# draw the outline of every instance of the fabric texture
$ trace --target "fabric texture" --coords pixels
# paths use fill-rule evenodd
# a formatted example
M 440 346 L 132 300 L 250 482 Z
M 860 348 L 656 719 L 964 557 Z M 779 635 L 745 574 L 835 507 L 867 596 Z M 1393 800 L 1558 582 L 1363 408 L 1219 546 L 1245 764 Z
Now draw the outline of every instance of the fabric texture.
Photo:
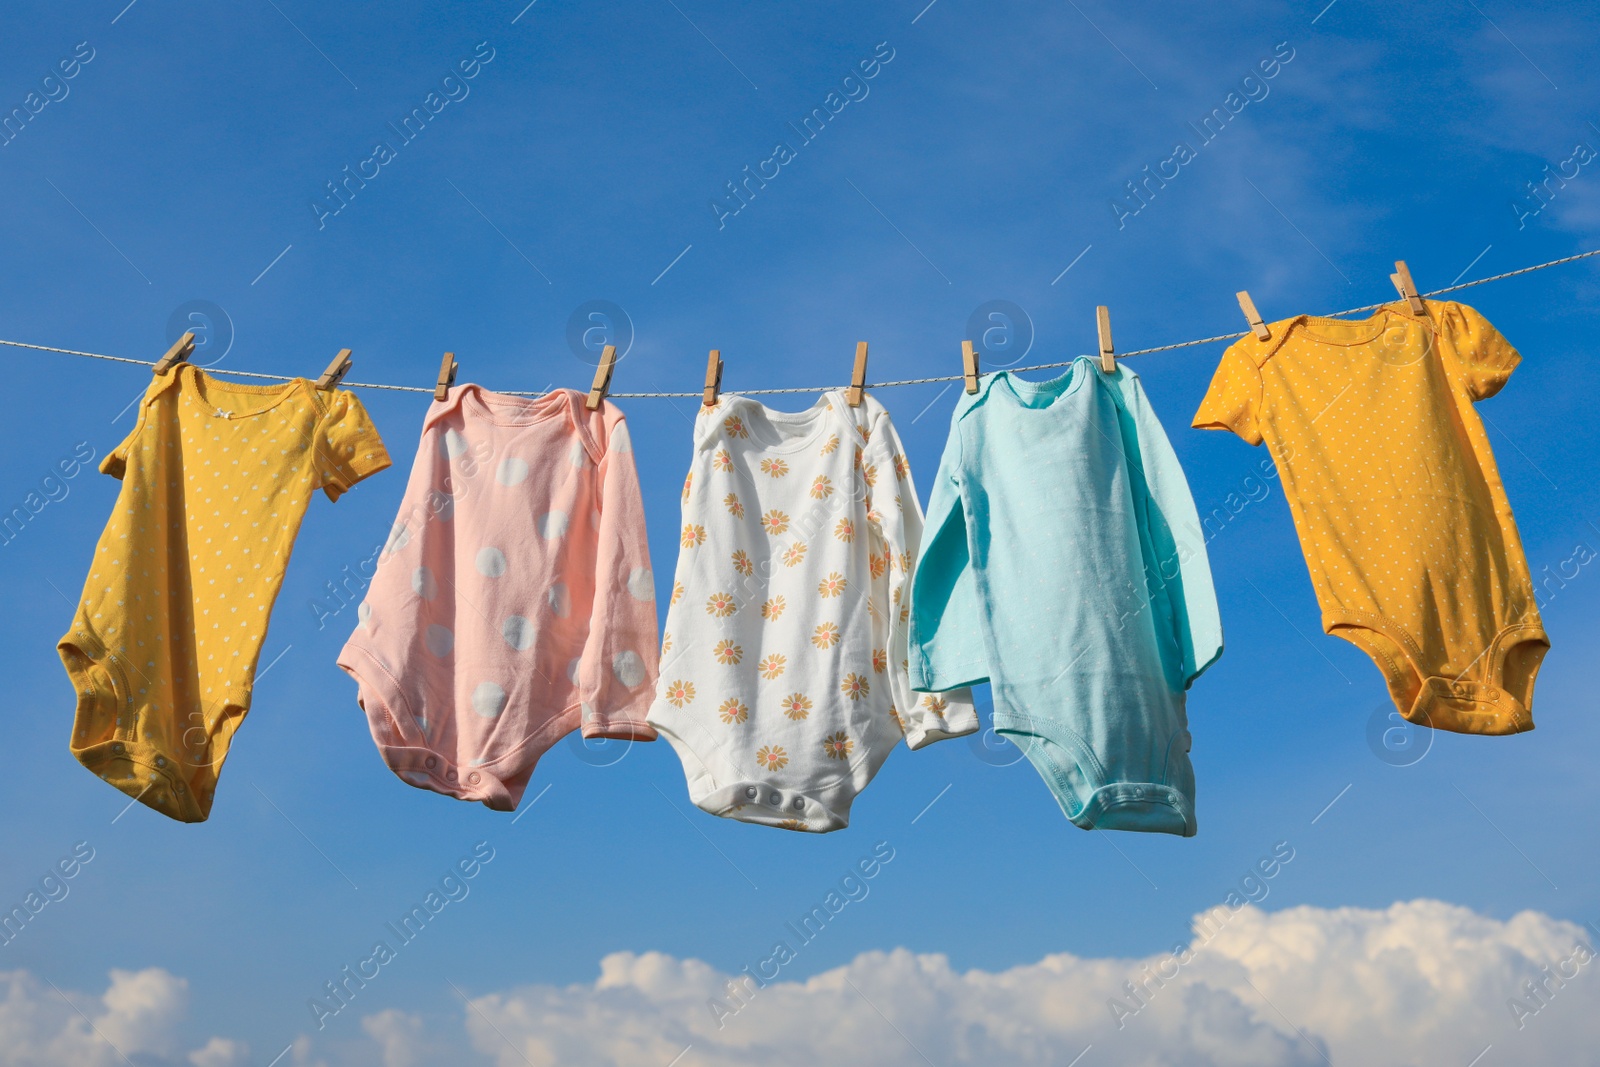
M 221 381 L 185 362 L 150 382 L 129 436 L 102 460 L 101 470 L 123 481 L 115 507 L 99 541 L 75 618 L 57 648 L 78 696 L 70 749 L 80 762 L 118 789 L 174 819 L 193 823 L 207 819 L 232 738 L 250 709 L 253 681 L 270 614 L 302 519 L 317 488 L 333 501 L 358 481 L 391 465 L 389 457 L 361 403 L 347 390 L 319 391 L 305 378 L 270 387 Z
M 907 590 L 921 535 L 921 514 L 908 463 L 886 410 L 869 395 L 854 409 L 840 392 L 828 392 L 805 412 L 776 412 L 747 397 L 728 395 L 699 413 L 694 432 L 694 458 L 685 482 L 680 551 L 664 637 L 661 684 L 648 719 L 672 744 L 683 762 L 693 803 L 713 814 L 801 831 L 828 832 L 847 826 L 852 803 L 903 736 L 913 749 L 978 728 L 969 692 L 932 697 L 912 692 L 906 672 Z
M 1473 404 L 1499 392 L 1520 360 L 1518 353 L 1477 311 L 1460 303 L 1425 301 L 1426 314 L 1414 316 L 1403 303 L 1386 306 L 1362 322 L 1303 316 L 1270 325 L 1271 340 L 1243 339 L 1226 350 L 1193 425 L 1231 431 L 1252 444 L 1266 444 L 1281 476 L 1321 611 L 1323 629 L 1361 647 L 1378 665 L 1397 709 L 1412 722 L 1463 733 L 1504 734 L 1530 730 L 1534 680 L 1548 646 L 1519 536 L 1486 432 Z
M 1222 634 L 1203 535 L 1184 474 L 1137 376 L 1123 365 L 1110 375 L 1082 357 L 1057 379 L 1034 383 L 1003 372 L 983 377 L 978 392 L 960 400 L 929 501 L 928 534 L 911 593 L 910 677 L 916 689 L 932 692 L 989 681 L 994 699 L 993 728 L 1023 749 L 1070 820 L 1084 829 L 1118 829 L 1194 835 L 1197 821 L 1185 692 L 1222 651 Z
M 404 782 L 498 810 L 515 809 L 542 754 L 580 724 L 585 737 L 648 741 L 656 734 L 644 721 L 656 676 L 657 620 L 644 514 L 625 416 L 609 401 L 590 413 L 580 392 L 560 389 L 535 399 L 496 394 L 471 384 L 454 387 L 428 410 L 404 499 L 339 664 L 360 684 L 358 697 L 383 760 Z

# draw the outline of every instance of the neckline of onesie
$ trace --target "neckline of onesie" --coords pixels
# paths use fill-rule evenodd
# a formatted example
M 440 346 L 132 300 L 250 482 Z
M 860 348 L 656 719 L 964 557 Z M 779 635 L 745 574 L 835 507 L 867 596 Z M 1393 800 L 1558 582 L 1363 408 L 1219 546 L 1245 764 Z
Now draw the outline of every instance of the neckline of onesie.
M 819 439 L 830 421 L 837 423 L 843 428 L 859 435 L 859 430 L 838 412 L 844 402 L 842 394 L 833 389 L 820 394 L 810 407 L 797 411 L 781 411 L 770 408 L 751 397 L 736 394 L 724 396 L 724 419 L 742 409 L 755 409 L 770 423 L 786 426 L 810 427 L 797 436 L 791 435 L 774 442 L 770 438 L 758 437 L 758 426 L 747 421 L 745 429 L 752 444 L 763 452 L 785 454 L 801 451 Z
M 1382 337 L 1389 319 L 1396 318 L 1409 325 L 1416 324 L 1419 320 L 1401 311 L 1393 305 L 1382 305 L 1364 320 L 1349 320 L 1320 316 L 1302 315 L 1291 321 L 1290 328 L 1306 339 L 1315 343 L 1344 347 L 1357 347 L 1369 344 Z
M 179 395 L 193 404 L 208 416 L 226 421 L 236 421 L 261 415 L 274 409 L 299 391 L 301 386 L 311 386 L 305 378 L 295 378 L 280 385 L 252 385 L 225 381 L 192 364 L 182 362 L 174 372 Z M 231 393 L 258 396 L 272 396 L 271 401 L 262 407 L 246 411 L 229 411 L 207 401 L 212 393 Z
M 571 404 L 574 391 L 563 388 L 555 389 L 536 398 L 493 392 L 471 382 L 460 387 L 460 404 L 478 418 L 499 425 L 513 427 L 529 427 L 560 417 Z M 518 414 L 507 413 L 506 408 L 517 409 Z
M 1073 360 L 1066 370 L 1058 376 L 1044 381 L 1036 382 L 1018 378 L 1010 371 L 997 372 L 991 390 L 1003 383 L 1004 391 L 1017 407 L 1028 410 L 1047 410 L 1082 387 L 1094 370 L 1093 361 L 1089 357 L 1081 356 Z M 1041 405 L 1029 402 L 1046 397 L 1047 402 Z

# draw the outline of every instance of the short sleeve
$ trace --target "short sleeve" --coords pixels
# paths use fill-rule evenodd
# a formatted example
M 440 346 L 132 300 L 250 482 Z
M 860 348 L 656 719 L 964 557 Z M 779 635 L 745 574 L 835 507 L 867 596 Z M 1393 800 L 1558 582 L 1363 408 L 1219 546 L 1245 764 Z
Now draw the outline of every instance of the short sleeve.
M 1478 312 L 1465 304 L 1447 303 L 1440 306 L 1435 319 L 1449 348 L 1453 352 L 1469 395 L 1475 400 L 1486 399 L 1495 395 L 1504 385 L 1520 360 L 1519 352 Z
M 316 454 L 315 459 L 321 486 L 330 500 L 335 500 L 356 483 L 389 467 L 391 460 L 379 435 L 360 401 L 350 391 L 336 390 L 325 401 L 327 408 L 318 427 L 315 442 Z
M 1195 415 L 1192 424 L 1196 429 L 1226 429 L 1253 445 L 1263 444 L 1259 422 L 1262 388 L 1259 370 L 1251 359 L 1235 344 L 1224 353 L 1207 393 Z

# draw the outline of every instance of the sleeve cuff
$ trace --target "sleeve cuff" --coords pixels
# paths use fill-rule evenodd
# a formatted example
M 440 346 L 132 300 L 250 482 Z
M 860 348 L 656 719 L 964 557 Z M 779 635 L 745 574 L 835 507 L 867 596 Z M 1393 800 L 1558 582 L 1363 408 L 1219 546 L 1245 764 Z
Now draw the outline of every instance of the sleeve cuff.
M 335 500 L 354 485 L 365 479 L 390 467 L 392 462 L 381 440 L 374 438 L 357 446 L 355 455 L 340 467 L 335 479 L 323 484 L 324 492 L 330 500 Z

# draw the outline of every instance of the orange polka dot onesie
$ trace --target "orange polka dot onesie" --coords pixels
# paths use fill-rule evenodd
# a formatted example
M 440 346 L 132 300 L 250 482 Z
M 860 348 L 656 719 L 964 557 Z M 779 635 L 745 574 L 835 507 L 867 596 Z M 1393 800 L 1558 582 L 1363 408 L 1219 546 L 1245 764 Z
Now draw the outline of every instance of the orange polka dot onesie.
M 1280 473 L 1323 616 L 1323 629 L 1362 648 L 1381 670 L 1397 709 L 1412 722 L 1462 733 L 1509 734 L 1532 729 L 1531 706 L 1535 675 L 1550 644 L 1539 617 L 1521 543 L 1485 430 L 1472 405 L 1497 393 L 1520 360 L 1517 351 L 1477 311 L 1458 303 L 1427 301 L 1425 315 L 1412 315 L 1403 304 L 1386 306 L 1364 322 L 1302 316 L 1271 325 L 1267 342 L 1248 336 L 1227 349 L 1193 424 L 1199 428 L 1229 429 L 1251 444 L 1266 443 Z

